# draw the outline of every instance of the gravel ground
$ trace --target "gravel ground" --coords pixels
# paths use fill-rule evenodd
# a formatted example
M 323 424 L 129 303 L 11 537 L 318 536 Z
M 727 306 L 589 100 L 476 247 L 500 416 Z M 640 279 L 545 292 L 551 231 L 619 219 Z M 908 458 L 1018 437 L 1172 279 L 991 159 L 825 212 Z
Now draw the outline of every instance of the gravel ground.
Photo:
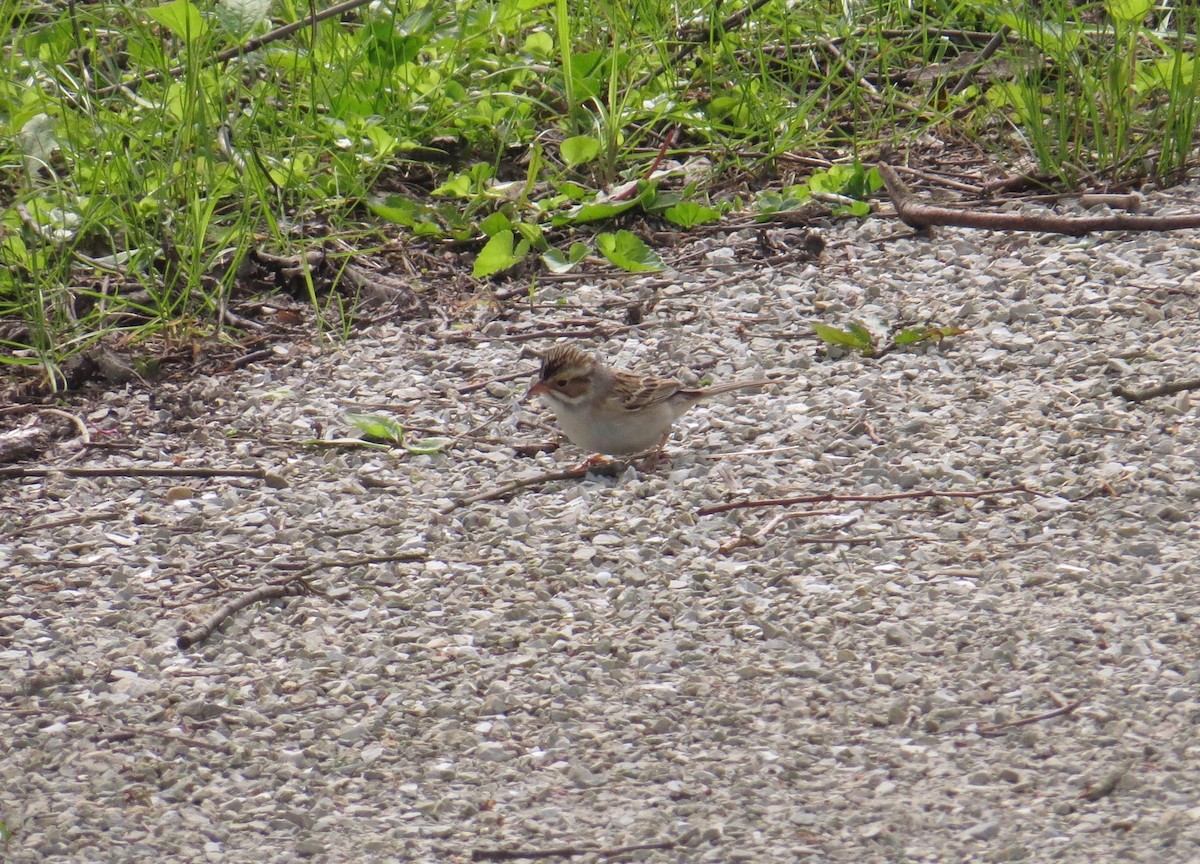
M 1198 413 L 1186 393 L 1132 405 L 1111 388 L 1198 375 L 1197 233 L 1071 238 L 944 230 L 934 241 L 895 239 L 896 223 L 874 220 L 830 228 L 821 263 L 755 267 L 756 232 L 705 241 L 703 264 L 667 279 L 594 281 L 543 288 L 501 318 L 482 300 L 472 327 L 381 326 L 344 345 L 284 344 L 280 363 L 147 391 L 111 392 L 74 405 L 99 440 L 130 447 L 77 453 L 71 465 L 270 468 L 287 486 L 247 478 L 53 477 L 1 482 L 0 817 L 10 833 L 5 861 L 467 861 L 475 849 L 677 843 L 621 856 L 643 862 L 1195 861 L 1200 857 Z M 522 490 L 510 500 L 453 508 L 456 498 L 580 462 L 576 447 L 518 457 L 511 445 L 552 441 L 547 410 L 515 403 L 527 376 L 460 394 L 461 387 L 533 368 L 531 332 L 584 331 L 604 321 L 611 338 L 586 340 L 616 365 L 723 380 L 772 373 L 774 388 L 697 408 L 678 426 L 663 467 Z M 839 325 L 859 319 L 882 334 L 897 321 L 963 326 L 967 334 L 875 360 L 823 349 L 811 334 L 812 320 Z M 440 456 L 312 446 L 308 439 L 349 435 L 345 410 L 389 411 L 419 434 L 462 436 Z M 303 573 L 325 594 L 255 604 L 194 649 L 178 650 L 174 637 L 240 589 Z M 991 496 L 823 502 L 699 515 L 699 508 L 727 501 L 812 494 L 865 495 L 1014 488 Z M 647 309 L 641 327 L 619 329 L 634 300 Z M 767 231 L 781 248 L 798 244 L 797 232 Z M 1184 206 L 1200 207 L 1200 189 L 1184 189 Z

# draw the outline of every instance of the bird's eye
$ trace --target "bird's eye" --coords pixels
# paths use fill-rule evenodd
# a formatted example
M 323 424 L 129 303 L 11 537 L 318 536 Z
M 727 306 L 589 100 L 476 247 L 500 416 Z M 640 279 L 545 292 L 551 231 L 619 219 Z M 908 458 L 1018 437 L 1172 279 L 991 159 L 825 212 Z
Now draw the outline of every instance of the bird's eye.
M 569 381 L 566 377 L 561 377 L 556 379 L 555 379 L 554 383 L 556 387 L 564 388 L 568 385 Z

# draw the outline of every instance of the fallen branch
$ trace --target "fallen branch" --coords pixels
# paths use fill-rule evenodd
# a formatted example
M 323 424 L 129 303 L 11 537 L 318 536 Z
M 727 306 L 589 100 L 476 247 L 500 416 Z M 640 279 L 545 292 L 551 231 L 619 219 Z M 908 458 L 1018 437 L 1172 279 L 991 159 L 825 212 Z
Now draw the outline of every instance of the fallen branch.
M 583 465 L 576 468 L 530 476 L 516 480 L 494 489 L 466 497 L 458 500 L 444 512 L 481 502 L 506 499 L 519 490 L 561 480 L 581 479 L 590 474 L 601 476 L 616 476 L 624 472 L 631 463 L 626 461 L 614 460 L 595 465 Z
M 179 635 L 176 641 L 179 649 L 187 649 L 207 639 L 225 620 L 253 603 L 265 600 L 321 593 L 302 578 L 297 577 L 280 584 L 266 585 L 244 593 L 221 606 L 206 619 L 199 624 Z
M 925 230 L 932 226 L 943 225 L 1001 231 L 1036 231 L 1079 236 L 1098 231 L 1166 231 L 1200 228 L 1200 215 L 1146 216 L 1125 213 L 1095 216 L 1065 216 L 1048 213 L 1040 214 L 972 211 L 925 203 L 918 200 L 893 167 L 880 161 L 878 168 L 898 216 L 904 223 L 917 230 Z
M 789 506 L 801 504 L 871 502 L 944 497 L 942 498 L 975 499 L 997 495 L 1017 493 L 1021 492 L 1034 495 L 1043 494 L 1020 485 L 967 492 L 949 492 L 933 490 L 927 490 L 869 495 L 839 495 L 832 493 L 774 499 L 751 500 L 706 506 L 699 509 L 698 515 L 705 516 L 741 509 L 749 509 L 772 506 Z
M 72 477 L 192 477 L 197 478 L 240 477 L 264 480 L 270 488 L 286 488 L 287 484 L 279 475 L 262 468 L 246 469 L 224 468 L 148 467 L 75 468 L 68 467 L 50 468 L 3 467 L 0 471 L 0 479 L 13 478 L 44 477 L 60 475 Z
M 1068 716 L 1084 704 L 1086 700 L 1080 699 L 1045 713 L 1005 723 L 982 727 L 969 725 L 961 726 L 946 730 L 945 734 L 951 734 L 963 732 L 972 732 L 981 736 L 993 736 L 1004 730 L 1025 726 L 1062 716 Z
M 428 554 L 425 550 L 412 550 L 412 551 L 373 556 L 359 556 L 351 558 L 315 562 L 301 569 L 298 574 L 297 578 L 305 577 L 324 569 L 357 567 L 385 563 L 404 563 L 427 560 Z
M 1113 388 L 1113 393 L 1132 402 L 1141 402 L 1161 396 L 1170 395 L 1180 392 L 1200 389 L 1200 378 L 1196 378 L 1164 383 L 1139 390 L 1119 384 Z
M 636 851 L 671 849 L 676 845 L 677 840 L 666 840 L 652 843 L 636 844 L 618 847 L 578 846 L 561 847 L 537 850 L 473 849 L 471 855 L 471 861 L 506 861 L 555 857 L 569 857 L 586 854 L 595 855 L 601 858 L 618 856 Z
M 1006 24 L 1001 26 L 970 65 L 947 91 L 949 95 L 955 95 L 966 89 L 972 82 L 977 72 L 981 70 L 995 52 L 1007 39 L 1010 29 Z
M 40 530 L 45 530 L 78 525 L 84 525 L 103 520 L 121 518 L 127 514 L 105 510 L 113 505 L 106 503 L 89 513 L 24 525 L 0 535 L 0 543 L 6 543 L 25 535 Z

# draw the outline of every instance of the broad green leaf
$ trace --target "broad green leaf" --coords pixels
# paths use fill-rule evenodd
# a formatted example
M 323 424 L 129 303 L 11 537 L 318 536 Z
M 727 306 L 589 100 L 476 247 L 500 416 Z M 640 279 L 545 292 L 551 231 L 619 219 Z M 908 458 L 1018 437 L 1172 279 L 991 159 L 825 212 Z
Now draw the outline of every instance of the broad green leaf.
M 814 322 L 812 325 L 815 333 L 820 339 L 828 344 L 835 345 L 869 353 L 874 350 L 873 340 L 868 332 L 859 325 L 852 324 L 845 330 Z
M 513 248 L 514 234 L 510 229 L 498 232 L 490 238 L 478 255 L 473 267 L 473 277 L 478 278 L 485 278 L 514 266 L 524 258 L 529 248 L 529 242 L 523 239 Z
M 565 255 L 560 249 L 550 249 L 542 255 L 543 260 L 550 271 L 554 273 L 563 273 L 568 272 L 587 256 L 589 248 L 585 243 L 577 242 L 571 245 L 569 251 Z
M 403 445 L 405 450 L 412 455 L 432 455 L 440 452 L 449 447 L 452 442 L 451 438 L 441 437 L 427 437 L 412 443 Z
M 599 155 L 601 147 L 600 141 L 593 136 L 585 135 L 580 135 L 565 139 L 560 146 L 560 152 L 564 161 L 568 166 L 573 168 L 579 165 L 592 161 Z
M 928 340 L 929 336 L 928 328 L 924 327 L 913 327 L 904 329 L 894 337 L 894 343 L 899 346 L 913 344 Z
M 367 199 L 366 204 L 367 208 L 373 214 L 390 221 L 411 228 L 421 222 L 424 209 L 422 205 L 405 197 L 394 195 L 383 199 Z
M 683 202 L 667 209 L 663 214 L 667 219 L 684 228 L 688 228 L 717 221 L 720 219 L 720 212 L 715 208 L 693 202 Z
M 505 33 L 515 32 L 523 17 L 523 13 L 531 11 L 541 6 L 549 4 L 553 0 L 501 0 L 497 5 L 495 21 L 498 29 Z
M 562 181 L 555 185 L 556 190 L 571 200 L 576 201 L 584 201 L 594 198 L 597 190 L 591 189 L 573 181 Z
M 1108 0 L 1105 4 L 1109 15 L 1115 20 L 1130 23 L 1140 23 L 1154 6 L 1153 0 Z
M 206 33 L 207 28 L 200 10 L 188 0 L 174 0 L 174 2 L 146 9 L 146 14 L 156 22 L 172 31 L 179 38 L 189 42 L 198 39 Z
M 646 184 L 637 195 L 623 199 L 606 198 L 582 204 L 566 214 L 557 215 L 551 219 L 551 224 L 557 227 L 572 224 L 580 224 L 612 218 L 633 208 L 654 197 L 656 187 L 652 184 Z
M 1079 30 L 1067 29 L 1050 22 L 1008 12 L 996 16 L 997 20 L 1018 33 L 1040 50 L 1062 60 L 1078 47 L 1083 35 Z
M 650 272 L 664 269 L 664 264 L 657 254 L 646 245 L 640 238 L 628 231 L 622 230 L 615 233 L 603 233 L 596 236 L 597 246 L 600 252 L 613 264 L 628 272 Z
M 561 250 L 555 249 L 549 249 L 541 255 L 544 264 L 551 273 L 560 274 L 566 273 L 573 269 L 573 264 L 569 262 L 566 256 Z
M 523 222 L 518 222 L 514 226 L 524 240 L 528 241 L 531 247 L 540 252 L 544 252 L 550 247 L 544 235 L 540 226 L 536 224 Z
M 841 207 L 834 208 L 832 212 L 834 216 L 852 216 L 858 218 L 867 218 L 871 213 L 871 207 L 866 201 L 855 201 Z
M 471 177 L 461 173 L 448 179 L 432 191 L 432 195 L 443 195 L 454 196 L 462 198 L 473 198 Z
M 512 226 L 511 221 L 505 213 L 498 211 L 493 213 L 482 221 L 479 226 L 480 230 L 490 238 L 502 230 L 509 230 Z
M 552 225 L 559 226 L 573 224 L 580 224 L 612 218 L 637 206 L 637 199 L 622 201 L 615 201 L 609 200 L 582 204 L 567 214 L 555 216 L 552 220 Z
M 397 445 L 403 444 L 404 428 L 393 419 L 384 415 L 347 412 L 344 416 L 345 420 L 360 431 L 367 438 L 391 443 Z
M 239 41 L 260 25 L 268 20 L 271 0 L 218 0 L 215 7 L 216 17 L 223 29 Z
M 893 341 L 895 345 L 900 346 L 932 341 L 932 343 L 951 336 L 959 335 L 965 332 L 962 328 L 953 327 L 925 326 L 906 328 L 896 335 Z
M 535 31 L 527 37 L 523 47 L 524 51 L 539 59 L 544 59 L 549 57 L 554 51 L 554 45 L 552 37 L 544 31 Z
M 862 325 L 856 322 L 852 322 L 847 326 L 846 331 L 859 340 L 861 344 L 874 346 L 874 339 L 868 330 Z

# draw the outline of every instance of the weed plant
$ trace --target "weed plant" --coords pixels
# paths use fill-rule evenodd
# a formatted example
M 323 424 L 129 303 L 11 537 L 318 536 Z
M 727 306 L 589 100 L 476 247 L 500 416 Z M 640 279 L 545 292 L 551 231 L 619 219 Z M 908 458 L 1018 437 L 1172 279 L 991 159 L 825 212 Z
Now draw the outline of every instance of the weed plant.
M 1030 165 L 1070 186 L 1174 177 L 1193 161 L 1197 87 L 1196 12 L 1187 4 L 1154 6 L 1149 0 L 1015 4 L 941 0 L 774 0 L 731 5 L 663 0 L 478 0 L 344 4 L 341 13 L 273 39 L 260 38 L 274 26 L 305 22 L 309 6 L 266 0 L 219 0 L 214 7 L 189 2 L 57 4 L 0 1 L 0 255 L 0 364 L 35 367 L 51 387 L 62 384 L 65 359 L 103 339 L 136 354 L 228 334 L 227 308 L 250 250 L 367 252 L 398 232 L 414 243 L 473 249 L 473 274 L 481 280 L 521 265 L 560 272 L 600 258 L 629 271 L 663 266 L 628 222 L 631 214 L 690 230 L 735 209 L 766 215 L 823 196 L 847 216 L 863 215 L 879 181 L 863 164 L 884 149 L 906 152 L 925 136 L 984 145 L 1000 165 Z M 306 297 L 315 307 L 328 303 L 309 275 Z

